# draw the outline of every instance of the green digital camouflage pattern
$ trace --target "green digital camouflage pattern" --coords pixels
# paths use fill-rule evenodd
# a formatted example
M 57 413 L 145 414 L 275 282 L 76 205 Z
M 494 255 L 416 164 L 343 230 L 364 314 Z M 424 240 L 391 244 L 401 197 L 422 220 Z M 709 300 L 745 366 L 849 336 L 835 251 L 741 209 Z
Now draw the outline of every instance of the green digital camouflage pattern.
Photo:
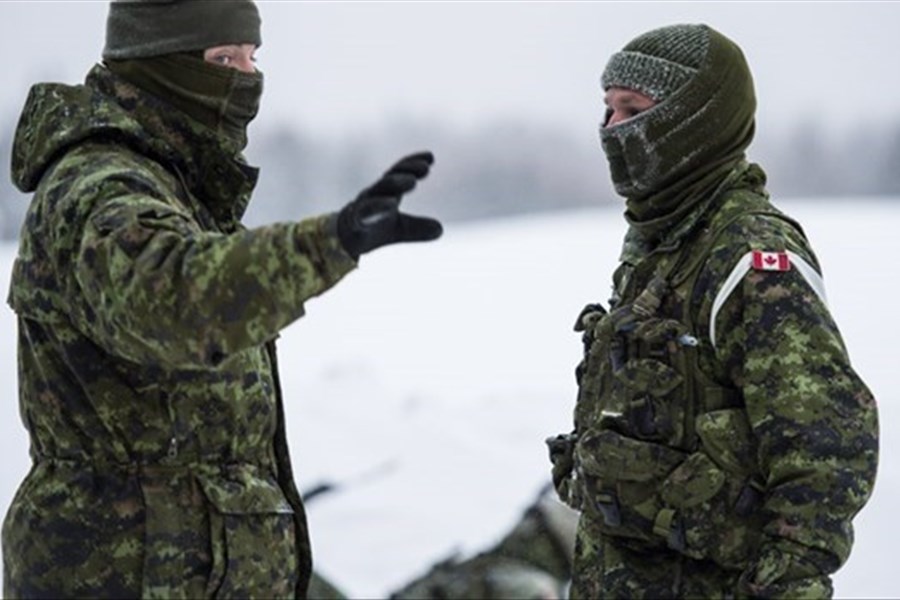
M 305 516 L 291 471 L 273 344 L 279 331 L 302 315 L 304 301 L 328 289 L 356 265 L 340 248 L 329 216 L 247 230 L 238 223 L 256 180 L 256 171 L 226 151 L 219 138 L 97 65 L 81 87 L 42 83 L 32 88 L 16 133 L 11 175 L 21 191 L 36 191 L 27 215 L 12 276 L 8 301 L 18 315 L 20 411 L 31 440 L 32 468 L 14 498 L 2 527 L 5 597 L 290 597 L 304 594 L 312 568 Z
M 573 434 L 551 443 L 555 482 L 561 497 L 582 512 L 576 546 L 572 596 L 583 598 L 743 597 L 829 597 L 832 593 L 830 576 L 847 560 L 853 540 L 851 520 L 871 496 L 877 467 L 878 427 L 875 401 L 850 364 L 841 336 L 826 306 L 796 265 L 784 272 L 752 270 L 742 277 L 717 314 L 715 348 L 709 335 L 713 301 L 739 260 L 752 250 L 791 251 L 818 270 L 818 264 L 799 226 L 771 206 L 764 190 L 765 176 L 757 166 L 741 163 L 729 179 L 727 193 L 690 215 L 677 234 L 650 250 L 636 236 L 628 235 L 609 310 L 592 304 L 580 315 L 576 328 L 584 335 L 585 357 L 578 369 L 579 392 Z
M 436 564 L 425 574 L 410 582 L 389 597 L 395 600 L 464 600 L 469 599 L 492 600 L 550 600 L 566 597 L 573 561 L 577 514 L 552 496 L 550 487 L 540 493 L 536 501 L 528 507 L 513 528 L 498 542 L 488 549 L 470 558 L 450 557 Z

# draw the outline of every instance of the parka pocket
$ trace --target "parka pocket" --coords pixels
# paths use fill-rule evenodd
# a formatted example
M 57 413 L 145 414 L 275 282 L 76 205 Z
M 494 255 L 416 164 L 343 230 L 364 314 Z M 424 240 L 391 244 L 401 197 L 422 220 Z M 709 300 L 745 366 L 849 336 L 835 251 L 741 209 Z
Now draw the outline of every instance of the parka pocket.
M 210 531 L 212 567 L 206 591 L 209 598 L 294 598 L 298 574 L 298 563 L 294 511 L 272 476 L 260 476 L 257 469 L 239 468 L 223 476 L 202 476 L 198 478 L 210 505 Z

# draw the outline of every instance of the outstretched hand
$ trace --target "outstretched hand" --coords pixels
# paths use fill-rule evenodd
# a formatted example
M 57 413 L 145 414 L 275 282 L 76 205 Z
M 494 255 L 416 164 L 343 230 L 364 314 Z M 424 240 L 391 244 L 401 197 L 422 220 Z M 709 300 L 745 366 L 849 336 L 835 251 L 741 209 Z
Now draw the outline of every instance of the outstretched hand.
M 357 259 L 361 254 L 391 243 L 434 240 L 441 236 L 443 229 L 439 221 L 433 218 L 413 216 L 400 212 L 399 206 L 403 195 L 413 190 L 418 181 L 426 177 L 434 160 L 432 153 L 427 151 L 410 155 L 402 159 L 385 172 L 379 180 L 364 190 L 338 213 L 337 231 L 341 244 L 350 255 Z

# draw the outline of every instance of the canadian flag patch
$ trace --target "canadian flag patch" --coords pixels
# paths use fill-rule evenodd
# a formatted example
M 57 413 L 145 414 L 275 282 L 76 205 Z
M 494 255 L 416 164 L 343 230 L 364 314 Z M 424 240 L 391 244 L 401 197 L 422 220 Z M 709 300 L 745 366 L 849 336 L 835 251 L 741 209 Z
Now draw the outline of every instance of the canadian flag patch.
M 756 270 L 767 271 L 788 271 L 790 268 L 790 261 L 786 252 L 773 252 L 754 250 L 752 253 L 752 268 Z

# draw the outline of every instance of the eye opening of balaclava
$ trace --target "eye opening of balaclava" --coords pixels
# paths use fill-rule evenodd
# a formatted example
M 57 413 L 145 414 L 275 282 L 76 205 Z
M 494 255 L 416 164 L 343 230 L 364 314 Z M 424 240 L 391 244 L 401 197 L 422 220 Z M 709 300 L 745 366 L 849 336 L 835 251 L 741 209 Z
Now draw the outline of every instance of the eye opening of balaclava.
M 109 69 L 135 85 L 167 102 L 218 134 L 239 152 L 247 145 L 247 127 L 258 113 L 263 87 L 262 72 L 247 73 L 205 62 L 201 51 L 212 47 L 234 44 L 261 45 L 261 21 L 257 7 L 252 0 L 209 1 L 205 0 L 113 0 L 110 5 L 103 59 Z
M 602 76 L 602 88 L 623 87 L 636 90 L 657 101 L 656 105 L 636 116 L 613 126 L 600 128 L 601 144 L 608 160 L 613 184 L 618 194 L 626 198 L 627 216 L 633 226 L 650 225 L 657 228 L 670 225 L 703 198 L 703 192 L 715 188 L 743 158 L 754 132 L 755 97 L 752 76 L 743 54 L 736 44 L 712 28 L 702 25 L 674 25 L 653 30 L 637 37 L 611 58 Z

